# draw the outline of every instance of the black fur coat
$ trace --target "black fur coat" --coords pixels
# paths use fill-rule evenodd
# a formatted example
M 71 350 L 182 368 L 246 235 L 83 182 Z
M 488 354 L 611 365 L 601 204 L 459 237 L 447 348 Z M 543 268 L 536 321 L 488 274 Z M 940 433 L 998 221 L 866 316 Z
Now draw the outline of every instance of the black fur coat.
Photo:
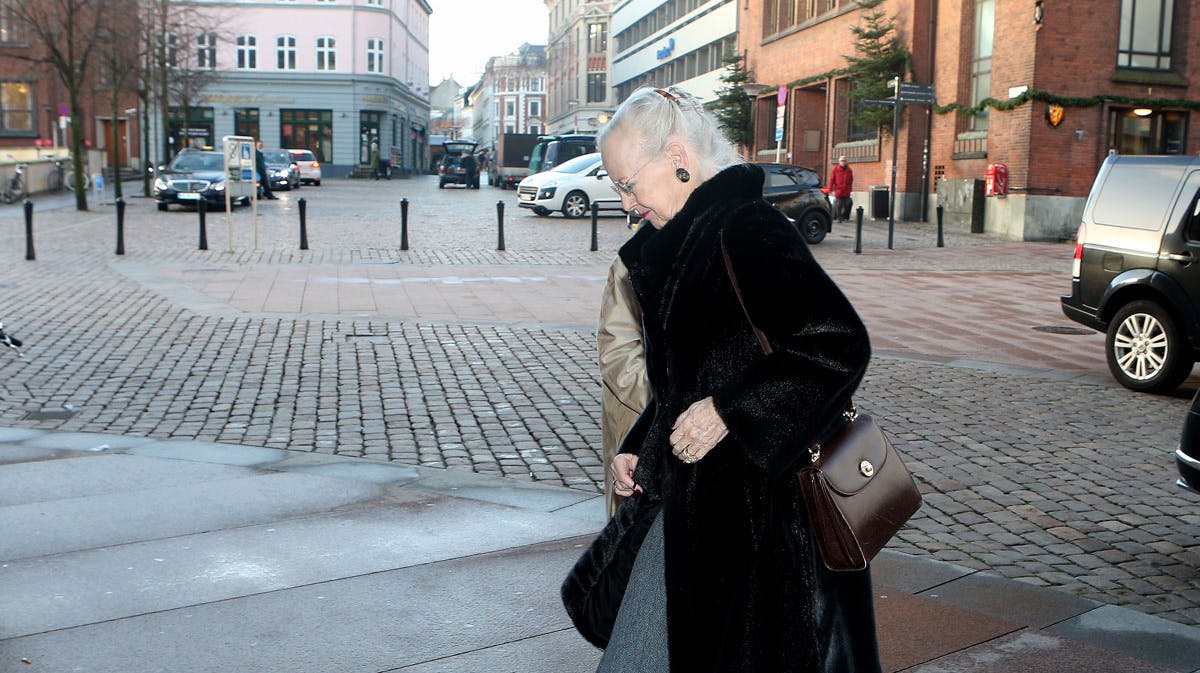
M 662 497 L 671 671 L 678 673 L 726 672 L 785 673 L 878 673 L 879 667 L 869 573 L 831 573 L 817 556 L 794 471 L 807 459 L 805 447 L 832 434 L 866 369 L 870 349 L 864 326 L 846 298 L 814 260 L 796 227 L 761 198 L 764 175 L 756 166 L 732 166 L 699 186 L 679 213 L 660 230 L 645 226 L 620 251 L 644 312 L 649 379 L 655 400 L 643 443 L 623 448 L 640 456 L 635 478 L 651 496 Z M 668 440 L 674 419 L 692 403 L 710 395 L 730 434 L 698 463 L 687 465 L 672 457 Z M 767 336 L 774 353 L 765 355 L 735 294 L 722 256 L 722 237 L 752 320 Z

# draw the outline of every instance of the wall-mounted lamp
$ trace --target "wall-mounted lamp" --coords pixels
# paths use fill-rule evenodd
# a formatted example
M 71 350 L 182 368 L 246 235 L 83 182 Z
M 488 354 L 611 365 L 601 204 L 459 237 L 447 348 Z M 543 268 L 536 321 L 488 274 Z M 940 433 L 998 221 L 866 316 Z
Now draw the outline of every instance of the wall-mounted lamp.
M 755 98 L 768 89 L 772 89 L 771 85 L 756 83 L 744 83 L 739 86 L 747 96 L 751 98 Z
M 1043 0 L 1035 0 L 1034 5 L 1034 13 L 1033 22 L 1039 26 L 1042 24 L 1044 16 L 1044 11 Z
M 1140 117 L 1145 117 L 1151 115 L 1153 112 L 1153 110 L 1149 108 L 1137 108 L 1133 110 L 1133 114 Z

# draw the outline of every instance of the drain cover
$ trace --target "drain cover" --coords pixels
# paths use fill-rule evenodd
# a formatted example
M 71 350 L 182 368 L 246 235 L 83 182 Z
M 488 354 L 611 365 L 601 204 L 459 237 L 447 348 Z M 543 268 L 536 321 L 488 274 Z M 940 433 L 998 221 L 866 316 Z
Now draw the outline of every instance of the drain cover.
M 75 414 L 74 410 L 60 408 L 56 409 L 43 409 L 27 411 L 23 420 L 64 420 L 69 419 Z
M 1053 325 L 1043 325 L 1031 328 L 1035 331 L 1054 334 L 1073 335 L 1083 335 L 1092 334 L 1093 330 L 1077 327 Z

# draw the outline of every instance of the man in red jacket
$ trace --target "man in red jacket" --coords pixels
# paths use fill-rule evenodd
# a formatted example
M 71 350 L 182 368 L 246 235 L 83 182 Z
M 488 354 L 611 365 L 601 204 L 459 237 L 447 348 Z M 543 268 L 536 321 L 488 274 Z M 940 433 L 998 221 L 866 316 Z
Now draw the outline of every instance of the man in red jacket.
M 838 163 L 831 171 L 828 183 L 831 193 L 835 196 L 834 219 L 847 222 L 850 218 L 850 213 L 852 202 L 850 198 L 853 186 L 853 171 L 848 165 L 845 155 L 838 157 Z

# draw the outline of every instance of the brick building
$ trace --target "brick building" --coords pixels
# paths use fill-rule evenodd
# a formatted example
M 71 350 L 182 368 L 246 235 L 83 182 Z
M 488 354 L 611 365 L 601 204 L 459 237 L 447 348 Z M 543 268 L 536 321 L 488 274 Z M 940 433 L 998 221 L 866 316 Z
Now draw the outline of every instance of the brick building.
M 136 93 L 132 90 L 120 93 L 114 121 L 108 87 L 102 84 L 103 67 L 99 56 L 93 56 L 89 68 L 89 77 L 81 91 L 82 118 L 73 120 L 69 115 L 67 92 L 55 68 L 39 60 L 47 48 L 34 33 L 15 16 L 12 9 L 19 0 L 0 0 L 0 179 L 6 180 L 12 175 L 14 164 L 19 161 L 30 165 L 26 178 L 28 188 L 34 192 L 46 189 L 54 158 L 67 158 L 69 124 L 81 124 L 89 156 L 86 160 L 93 173 L 114 166 L 118 160 L 123 167 L 141 166 Z M 111 139 L 111 129 L 115 121 L 120 137 L 115 146 Z
M 897 34 L 912 54 L 907 82 L 934 84 L 938 108 L 904 105 L 896 138 L 897 219 L 931 218 L 940 193 L 949 211 L 962 204 L 950 202 L 965 194 L 969 200 L 974 180 L 983 180 L 989 163 L 1006 164 L 1009 194 L 1002 198 L 983 198 L 983 229 L 1020 241 L 1071 238 L 1096 169 L 1108 152 L 1189 154 L 1200 151 L 1200 130 L 1192 118 L 1200 91 L 1200 43 L 1187 37 L 1200 32 L 1200 0 L 887 0 L 878 8 L 896 19 Z M 850 122 L 846 56 L 854 53 L 852 26 L 863 24 L 865 11 L 852 0 L 767 0 L 762 3 L 739 3 L 739 37 L 755 82 L 773 86 L 755 99 L 755 155 L 758 160 L 775 159 L 776 86 L 787 84 L 789 95 L 785 113 L 784 161 L 816 167 L 824 176 L 840 154 L 848 157 L 855 171 L 855 204 L 869 207 L 869 186 L 890 183 L 893 151 L 891 136 Z M 948 108 L 953 102 L 968 107 L 989 98 L 998 104 L 976 114 Z

